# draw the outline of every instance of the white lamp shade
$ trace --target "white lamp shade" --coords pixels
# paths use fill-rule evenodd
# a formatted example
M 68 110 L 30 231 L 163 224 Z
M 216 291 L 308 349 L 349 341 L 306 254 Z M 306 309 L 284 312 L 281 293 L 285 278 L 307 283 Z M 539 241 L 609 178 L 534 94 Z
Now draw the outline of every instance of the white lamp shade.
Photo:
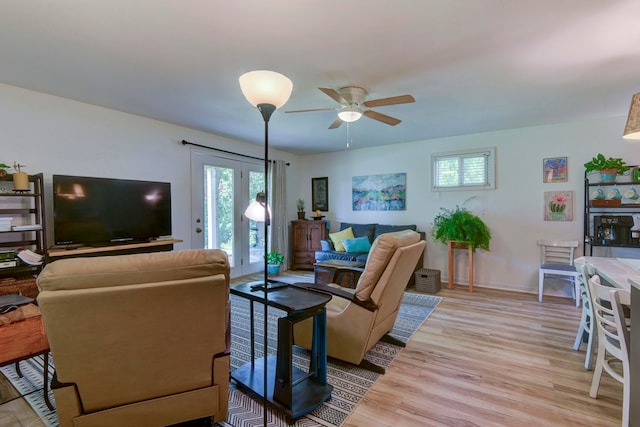
M 293 84 L 289 78 L 279 73 L 266 70 L 256 70 L 244 74 L 239 77 L 239 81 L 242 92 L 246 98 L 252 105 L 256 107 L 260 104 L 269 104 L 274 105 L 278 109 L 287 102 L 292 92 Z
M 338 117 L 344 122 L 353 122 L 361 118 L 362 114 L 363 114 L 359 109 L 353 108 L 344 108 L 338 112 Z
M 623 134 L 623 138 L 628 139 L 640 139 L 640 92 L 633 95 L 628 116 L 625 128 Z
M 245 216 L 250 219 L 259 222 L 265 222 L 265 209 L 263 204 L 259 202 L 254 200 L 247 208 L 244 213 Z M 268 217 L 271 218 L 271 212 L 269 207 L 267 206 Z

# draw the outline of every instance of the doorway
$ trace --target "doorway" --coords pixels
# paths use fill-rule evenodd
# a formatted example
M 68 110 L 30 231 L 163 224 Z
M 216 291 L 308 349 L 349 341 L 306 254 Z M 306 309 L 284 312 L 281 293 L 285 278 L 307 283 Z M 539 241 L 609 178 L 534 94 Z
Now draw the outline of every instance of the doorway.
M 264 264 L 264 222 L 257 222 L 244 217 L 244 211 L 251 201 L 255 199 L 257 193 L 265 189 L 264 170 L 263 163 L 224 158 L 201 152 L 192 151 L 191 157 L 192 219 L 192 248 L 221 249 L 227 253 L 231 270 L 231 278 L 262 271 Z

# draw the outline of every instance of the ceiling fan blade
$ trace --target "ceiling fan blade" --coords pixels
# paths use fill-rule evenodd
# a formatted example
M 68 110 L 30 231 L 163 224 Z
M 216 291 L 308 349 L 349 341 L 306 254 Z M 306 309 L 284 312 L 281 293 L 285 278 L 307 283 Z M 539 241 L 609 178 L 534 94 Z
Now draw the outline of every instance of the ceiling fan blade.
M 361 105 L 363 105 L 369 108 L 407 103 L 411 103 L 415 102 L 414 96 L 408 95 L 400 95 L 402 96 L 397 96 L 366 101 Z
M 285 111 L 285 113 L 292 113 L 307 112 L 322 111 L 335 110 L 335 108 L 318 108 L 314 109 L 310 109 L 294 110 Z
M 363 113 L 363 114 L 368 117 L 372 119 L 377 120 L 389 125 L 394 126 L 402 122 L 398 119 L 372 110 L 368 110 Z
M 346 100 L 335 90 L 331 88 L 319 88 L 321 91 L 333 99 L 337 102 L 342 105 L 346 105 L 348 104 Z
M 343 122 L 340 118 L 336 118 L 329 127 L 329 129 L 334 129 L 339 127 L 342 123 Z

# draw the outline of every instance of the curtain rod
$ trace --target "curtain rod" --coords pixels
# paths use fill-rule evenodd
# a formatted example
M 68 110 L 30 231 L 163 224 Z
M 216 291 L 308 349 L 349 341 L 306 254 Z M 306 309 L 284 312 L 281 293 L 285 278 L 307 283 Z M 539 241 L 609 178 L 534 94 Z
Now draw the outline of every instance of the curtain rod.
M 215 148 L 195 143 L 190 142 L 183 139 L 181 142 L 184 145 L 191 145 L 199 147 L 213 150 L 225 153 L 257 160 L 264 160 L 264 158 L 257 157 L 248 155 L 225 150 L 223 149 Z M 286 166 L 288 166 L 291 164 L 287 161 Z M 274 161 L 275 163 L 275 160 L 271 160 Z

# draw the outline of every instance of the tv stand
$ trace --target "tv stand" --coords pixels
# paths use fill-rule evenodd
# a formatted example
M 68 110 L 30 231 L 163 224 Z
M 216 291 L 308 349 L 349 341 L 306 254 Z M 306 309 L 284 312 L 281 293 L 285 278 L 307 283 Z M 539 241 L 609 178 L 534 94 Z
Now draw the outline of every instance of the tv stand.
M 48 253 L 50 261 L 54 261 L 58 259 L 76 257 L 89 257 L 94 256 L 117 255 L 143 253 L 151 252 L 172 251 L 174 244 L 183 242 L 182 240 L 176 239 L 159 239 L 145 242 L 111 244 L 104 246 L 84 246 L 70 249 L 66 248 L 51 248 Z

